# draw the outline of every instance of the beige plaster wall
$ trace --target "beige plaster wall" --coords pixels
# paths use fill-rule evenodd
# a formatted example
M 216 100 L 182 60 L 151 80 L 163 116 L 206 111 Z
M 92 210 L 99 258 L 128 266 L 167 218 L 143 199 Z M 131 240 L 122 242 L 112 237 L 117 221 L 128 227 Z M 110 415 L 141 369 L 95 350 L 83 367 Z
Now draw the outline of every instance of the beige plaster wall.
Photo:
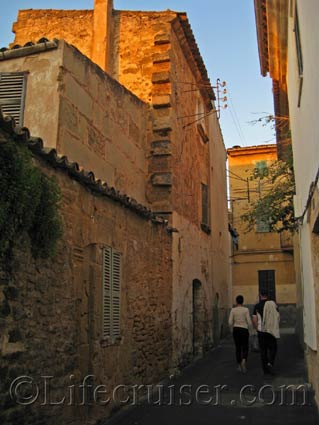
M 0 63 L 0 72 L 27 72 L 27 78 L 24 117 L 23 125 L 29 128 L 30 132 L 35 136 L 43 138 L 45 146 L 53 147 L 57 147 L 58 127 L 59 101 L 59 87 L 58 83 L 60 76 L 60 68 L 62 65 L 62 45 L 58 49 L 48 51 L 38 54 L 2 61 Z
M 277 159 L 276 149 L 274 145 L 251 147 L 240 149 L 230 149 L 228 154 L 229 168 L 231 174 L 229 180 L 231 203 L 231 224 L 239 234 L 238 250 L 233 247 L 232 282 L 232 293 L 233 303 L 236 295 L 243 294 L 246 304 L 255 304 L 258 298 L 259 287 L 258 282 L 258 270 L 275 270 L 276 300 L 278 304 L 296 304 L 296 285 L 292 238 L 285 234 L 280 235 L 274 232 L 257 232 L 255 228 L 249 231 L 246 224 L 241 217 L 249 208 L 252 202 L 261 194 L 271 189 L 269 185 L 262 180 L 250 179 L 258 161 L 266 161 L 268 166 Z M 283 249 L 281 240 L 289 241 L 288 246 Z

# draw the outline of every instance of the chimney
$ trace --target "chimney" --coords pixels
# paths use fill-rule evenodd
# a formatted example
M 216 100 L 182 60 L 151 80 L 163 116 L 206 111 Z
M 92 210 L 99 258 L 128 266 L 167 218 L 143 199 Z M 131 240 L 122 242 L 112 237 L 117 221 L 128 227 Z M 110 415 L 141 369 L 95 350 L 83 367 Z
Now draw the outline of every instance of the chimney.
M 101 67 L 104 71 L 108 72 L 110 68 L 110 58 L 111 48 L 110 44 L 112 27 L 112 22 L 113 0 L 94 0 L 94 12 L 93 35 L 93 39 L 91 51 L 91 60 Z

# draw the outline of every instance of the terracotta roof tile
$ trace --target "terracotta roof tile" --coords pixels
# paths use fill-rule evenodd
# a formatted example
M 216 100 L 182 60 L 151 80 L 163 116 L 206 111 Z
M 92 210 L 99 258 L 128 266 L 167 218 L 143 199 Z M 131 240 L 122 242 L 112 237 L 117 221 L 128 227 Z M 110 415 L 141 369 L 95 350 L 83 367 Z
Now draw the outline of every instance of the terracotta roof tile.
M 22 46 L 18 44 L 15 45 L 10 48 L 4 47 L 0 48 L 0 61 L 16 57 L 25 56 L 44 51 L 55 49 L 58 47 L 58 39 L 50 40 L 43 38 L 39 39 L 37 43 L 34 43 L 30 41 Z

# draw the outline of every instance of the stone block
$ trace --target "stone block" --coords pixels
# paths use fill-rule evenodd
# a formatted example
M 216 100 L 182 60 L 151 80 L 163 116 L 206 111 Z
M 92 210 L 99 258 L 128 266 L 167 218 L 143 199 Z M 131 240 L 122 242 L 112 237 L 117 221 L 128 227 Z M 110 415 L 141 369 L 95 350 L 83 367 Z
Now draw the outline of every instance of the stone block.
M 168 62 L 170 61 L 170 51 L 168 51 L 161 53 L 157 53 L 153 55 L 153 63 L 155 64 L 159 63 Z
M 10 314 L 11 310 L 9 304 L 5 298 L 0 306 L 0 318 L 4 318 L 8 316 Z
M 171 186 L 172 184 L 172 174 L 168 172 L 164 172 L 166 173 L 154 173 L 151 178 L 152 184 L 154 186 Z
M 152 103 L 154 108 L 161 108 L 170 107 L 171 105 L 171 96 L 168 94 L 164 95 L 164 94 L 162 95 L 153 95 L 152 99 Z
M 171 131 L 172 129 L 170 120 L 170 116 L 165 116 L 167 117 L 154 117 L 153 126 L 153 131 L 156 132 L 164 132 Z
M 151 154 L 154 156 L 171 155 L 171 141 L 169 140 L 161 140 L 157 141 L 153 141 L 151 144 Z
M 171 42 L 170 39 L 170 34 L 168 33 L 159 33 L 161 34 L 157 34 L 154 38 L 154 44 L 156 45 L 169 44 Z
M 4 288 L 3 292 L 8 300 L 14 300 L 18 298 L 18 288 L 14 286 L 8 286 Z
M 9 343 L 15 343 L 21 341 L 22 339 L 21 333 L 19 329 L 14 329 L 10 331 L 9 332 Z
M 152 74 L 152 83 L 154 84 L 158 84 L 169 83 L 170 81 L 170 74 L 168 71 L 165 71 L 161 72 L 156 72 Z

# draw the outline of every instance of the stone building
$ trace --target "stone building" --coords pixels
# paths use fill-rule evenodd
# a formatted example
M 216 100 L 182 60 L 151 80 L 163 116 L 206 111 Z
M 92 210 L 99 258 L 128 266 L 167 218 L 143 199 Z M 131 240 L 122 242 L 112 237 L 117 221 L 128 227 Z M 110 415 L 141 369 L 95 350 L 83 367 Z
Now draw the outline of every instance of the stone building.
M 296 186 L 296 194 L 294 198 L 295 215 L 298 221 L 299 225 L 296 241 L 300 262 L 299 274 L 295 277 L 300 281 L 300 307 L 303 317 L 304 343 L 310 381 L 315 388 L 317 403 L 319 402 L 319 361 L 318 354 L 319 310 L 317 306 L 319 285 L 318 280 L 319 215 L 318 190 L 319 173 L 318 169 L 319 149 L 318 99 L 319 91 L 319 84 L 317 76 L 319 49 L 317 40 L 319 36 L 317 22 L 319 14 L 319 3 L 315 0 L 304 1 L 300 0 L 285 1 L 281 0 L 255 0 L 256 23 L 261 73 L 264 76 L 269 75 L 277 89 L 274 93 L 274 102 L 276 114 L 280 117 L 288 116 L 290 123 Z
M 226 329 L 225 322 L 230 302 L 229 295 L 230 273 L 225 161 L 226 153 L 214 103 L 215 95 L 186 14 L 169 11 L 161 12 L 134 12 L 113 10 L 113 1 L 95 0 L 94 10 L 77 11 L 59 10 L 21 10 L 13 28 L 15 35 L 14 44 L 24 45 L 30 41 L 35 43 L 43 36 L 49 39 L 63 39 L 57 49 L 48 50 L 48 42 L 43 53 L 21 54 L 20 58 L 10 59 L 10 51 L 4 52 L 0 72 L 33 70 L 28 75 L 25 109 L 25 123 L 33 133 L 46 138 L 48 126 L 53 129 L 46 143 L 85 167 L 93 170 L 98 178 L 105 179 L 149 207 L 157 214 L 166 219 L 172 232 L 171 256 L 173 271 L 172 309 L 173 333 L 171 368 L 176 369 L 217 342 Z M 39 88 L 46 110 L 50 110 L 50 123 L 40 119 Z
M 260 291 L 264 289 L 269 292 L 269 296 L 276 300 L 280 307 L 281 319 L 281 325 L 295 325 L 296 319 L 296 292 L 293 247 L 293 240 L 289 233 L 285 232 L 280 233 L 270 232 L 269 225 L 262 220 L 258 220 L 254 229 L 247 232 L 247 223 L 243 222 L 241 216 L 248 211 L 250 203 L 260 195 L 272 189 L 269 183 L 258 178 L 252 179 L 254 168 L 267 169 L 277 158 L 277 145 L 262 145 L 257 146 L 242 147 L 236 146 L 227 150 L 230 179 L 231 224 L 238 234 L 237 244 L 233 244 L 232 260 L 232 293 L 234 298 L 239 294 L 243 295 L 246 303 L 252 307 L 258 299 Z
M 138 202 L 95 178 L 93 173 L 80 169 L 79 165 L 58 154 L 55 149 L 43 148 L 43 140 L 30 136 L 27 130 L 18 130 L 0 115 L 0 148 L 10 141 L 26 144 L 34 155 L 34 164 L 46 174 L 55 178 L 62 194 L 63 238 L 59 241 L 57 252 L 53 259 L 34 259 L 31 255 L 27 238 L 16 248 L 13 264 L 0 270 L 0 416 L 2 424 L 53 424 L 74 422 L 89 424 L 91 420 L 106 416 L 126 398 L 133 385 L 156 383 L 168 374 L 172 349 L 172 328 L 171 311 L 172 289 L 171 235 L 167 231 L 167 224 Z M 9 389 L 14 379 L 23 376 L 31 378 L 39 393 L 33 402 L 27 403 L 19 391 L 10 396 Z M 111 392 L 120 384 L 126 388 L 117 394 L 118 400 Z M 86 384 L 82 390 L 83 379 Z

